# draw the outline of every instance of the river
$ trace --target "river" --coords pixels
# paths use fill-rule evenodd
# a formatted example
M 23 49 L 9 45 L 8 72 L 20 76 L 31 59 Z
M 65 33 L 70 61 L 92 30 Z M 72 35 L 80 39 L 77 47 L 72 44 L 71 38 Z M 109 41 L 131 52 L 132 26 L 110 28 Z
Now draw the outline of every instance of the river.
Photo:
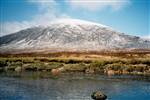
M 1 73 L 0 76 L 0 100 L 92 100 L 91 97 L 92 92 L 99 90 L 103 91 L 108 97 L 108 100 L 150 100 L 150 77 L 146 76 L 126 75 L 109 76 L 105 75 L 95 74 L 94 75 L 79 73 L 74 73 L 62 74 L 58 76 L 53 76 L 45 72 L 41 73 L 37 73 L 29 72 L 27 73 L 17 73 L 19 74 Z

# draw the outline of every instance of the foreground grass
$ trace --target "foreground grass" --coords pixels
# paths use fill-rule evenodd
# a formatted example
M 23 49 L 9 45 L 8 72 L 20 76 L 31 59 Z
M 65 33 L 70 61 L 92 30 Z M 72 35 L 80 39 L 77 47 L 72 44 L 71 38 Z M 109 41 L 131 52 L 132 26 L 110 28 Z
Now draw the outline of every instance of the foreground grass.
M 150 73 L 150 55 L 148 54 L 143 55 L 133 54 L 132 56 L 127 54 L 125 56 L 121 55 L 112 55 L 92 54 L 69 54 L 69 55 L 66 53 L 62 54 L 61 52 L 61 55 L 53 56 L 28 56 L 30 57 L 24 56 L 7 56 L 0 57 L 0 71 L 44 71 L 48 71 L 53 73 L 68 72 L 77 72 L 94 73 L 98 73 L 117 74 L 145 74 L 149 75 Z

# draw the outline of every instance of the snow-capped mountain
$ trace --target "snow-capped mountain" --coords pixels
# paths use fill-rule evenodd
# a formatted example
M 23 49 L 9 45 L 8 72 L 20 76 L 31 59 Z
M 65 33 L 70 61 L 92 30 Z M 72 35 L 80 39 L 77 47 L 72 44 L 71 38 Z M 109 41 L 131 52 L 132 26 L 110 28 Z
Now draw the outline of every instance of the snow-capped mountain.
M 11 50 L 24 49 L 22 50 L 29 49 L 31 50 L 42 49 L 65 50 L 84 50 L 95 51 L 115 49 L 150 49 L 150 41 L 148 40 L 141 39 L 140 37 L 135 36 L 125 35 L 124 33 L 118 32 L 107 26 L 96 23 L 81 20 L 75 19 L 59 19 L 50 23 L 50 25 L 46 27 L 42 26 L 30 28 L 8 35 L 1 37 L 0 38 L 0 51 L 9 50 L 13 49 Z

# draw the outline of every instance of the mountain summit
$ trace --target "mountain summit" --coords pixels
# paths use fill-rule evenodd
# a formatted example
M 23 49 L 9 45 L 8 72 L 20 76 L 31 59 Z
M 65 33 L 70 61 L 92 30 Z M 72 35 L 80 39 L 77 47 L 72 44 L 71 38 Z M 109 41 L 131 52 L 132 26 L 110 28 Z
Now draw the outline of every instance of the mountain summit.
M 93 51 L 107 50 L 114 49 L 150 49 L 150 41 L 148 40 L 141 39 L 140 37 L 134 36 L 126 35 L 123 33 L 116 31 L 111 28 L 107 26 L 92 22 L 75 19 L 59 19 L 52 22 L 51 22 L 49 26 L 43 27 L 42 26 L 30 28 L 8 35 L 1 37 L 0 38 L 0 51 L 7 50 L 23 50 L 27 49 L 34 50 L 41 49 L 58 50 L 73 50 L 80 51 L 84 50 Z

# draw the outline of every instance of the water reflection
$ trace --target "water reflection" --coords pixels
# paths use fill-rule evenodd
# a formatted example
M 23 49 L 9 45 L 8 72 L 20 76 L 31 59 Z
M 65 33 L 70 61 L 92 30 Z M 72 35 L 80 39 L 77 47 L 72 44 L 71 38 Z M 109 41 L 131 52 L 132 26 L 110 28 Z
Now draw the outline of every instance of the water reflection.
M 53 77 L 48 73 L 44 75 L 46 76 L 40 76 L 41 73 L 27 73 L 15 75 L 13 76 L 13 74 L 9 75 L 8 73 L 6 74 L 1 74 L 0 77 L 0 100 L 91 100 L 90 96 L 92 92 L 97 90 L 101 90 L 108 95 L 109 99 L 110 100 L 149 100 L 150 96 L 149 91 L 150 93 L 150 79 L 149 77 L 139 76 L 113 76 L 109 77 L 104 75 L 91 75 L 87 74 L 87 75 L 80 73 L 82 74 L 64 74 L 60 76 L 57 76 Z

